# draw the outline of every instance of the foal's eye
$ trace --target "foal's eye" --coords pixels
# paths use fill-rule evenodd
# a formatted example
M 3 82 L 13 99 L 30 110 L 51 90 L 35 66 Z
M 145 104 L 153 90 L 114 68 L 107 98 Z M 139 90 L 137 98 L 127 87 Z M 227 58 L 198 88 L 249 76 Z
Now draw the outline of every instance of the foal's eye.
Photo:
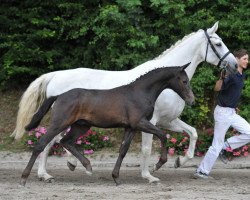
M 187 81 L 183 81 L 183 82 L 186 86 L 187 82 Z
M 219 47 L 223 46 L 222 45 L 221 43 L 216 43 L 215 45 Z

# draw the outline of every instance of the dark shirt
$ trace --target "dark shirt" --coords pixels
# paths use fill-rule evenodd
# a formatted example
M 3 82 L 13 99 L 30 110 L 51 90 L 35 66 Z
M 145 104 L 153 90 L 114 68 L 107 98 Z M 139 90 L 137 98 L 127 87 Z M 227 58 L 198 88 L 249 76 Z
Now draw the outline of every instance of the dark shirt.
M 223 80 L 223 83 L 220 91 L 217 98 L 218 104 L 220 106 L 225 107 L 236 108 L 239 102 L 241 95 L 242 89 L 244 85 L 244 83 L 245 75 L 243 74 L 241 75 L 238 71 L 236 74 L 232 74 L 227 77 L 227 78 Z

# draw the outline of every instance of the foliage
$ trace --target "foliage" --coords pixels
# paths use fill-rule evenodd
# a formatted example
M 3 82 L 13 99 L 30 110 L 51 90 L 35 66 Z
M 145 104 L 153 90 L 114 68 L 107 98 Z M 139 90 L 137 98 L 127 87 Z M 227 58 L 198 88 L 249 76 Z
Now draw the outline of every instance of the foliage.
M 20 85 L 26 85 L 42 74 L 53 71 L 82 67 L 111 70 L 124 70 L 133 68 L 139 64 L 152 59 L 189 33 L 204 28 L 212 26 L 216 21 L 220 21 L 218 33 L 231 51 L 237 48 L 249 48 L 250 44 L 249 6 L 249 1 L 221 0 L 212 1 L 206 0 L 167 1 L 159 0 L 115 0 L 111 1 L 95 0 L 78 0 L 70 1 L 64 0 L 38 1 L 22 0 L 2 0 L 0 6 L 0 88 L 15 88 Z M 213 110 L 214 100 L 211 89 L 214 84 L 215 77 L 212 71 L 217 72 L 212 68 L 207 70 L 207 63 L 202 70 L 197 70 L 192 81 L 197 101 L 196 106 L 192 109 L 187 108 L 182 116 L 185 121 L 199 127 L 211 125 L 211 111 Z M 249 106 L 242 107 L 242 114 L 250 120 Z M 242 98 L 245 105 L 248 98 L 247 91 Z M 250 84 L 247 80 L 246 90 L 248 91 Z
M 77 139 L 76 144 L 79 149 L 83 149 L 83 153 L 86 154 L 92 154 L 96 151 L 101 149 L 105 147 L 112 147 L 109 137 L 105 135 L 102 131 L 89 130 L 85 135 L 81 136 Z M 39 139 L 41 137 L 47 133 L 47 130 L 43 127 L 39 127 L 29 132 L 27 137 L 25 138 L 24 142 L 28 147 L 32 149 Z M 50 154 L 53 155 L 61 155 L 65 153 L 65 151 L 62 146 L 61 144 L 55 143 L 51 149 Z M 66 134 L 70 134 L 70 128 L 64 133 Z
M 185 155 L 187 151 L 189 143 L 189 138 L 187 133 L 181 133 L 183 134 L 177 133 L 167 133 L 167 137 L 168 139 L 166 145 L 169 149 L 168 152 L 170 156 L 173 156 L 174 154 L 179 155 Z M 195 154 L 195 156 L 200 156 L 198 157 L 204 156 L 210 146 L 211 146 L 213 138 L 213 128 L 209 128 L 200 134 L 198 139 L 196 143 Z M 238 149 L 233 150 L 229 148 L 226 149 L 227 152 L 227 156 L 229 160 L 233 159 L 234 157 L 247 156 L 249 155 L 250 149 L 250 144 L 242 147 Z M 230 130 L 226 135 L 226 139 L 235 135 L 236 135 L 240 134 L 238 132 L 234 130 Z
M 201 128 L 211 126 L 213 123 L 212 119 L 213 109 L 215 105 L 215 94 L 213 90 L 214 85 L 216 81 L 219 78 L 214 74 L 218 74 L 218 70 L 219 69 L 210 67 L 207 64 L 197 69 L 197 73 L 195 73 L 193 78 L 191 82 L 192 88 L 196 98 L 195 105 L 191 107 L 185 107 L 184 111 L 181 117 L 184 122 L 185 120 L 185 122 Z
M 247 78 L 245 82 L 245 86 L 243 90 L 243 95 L 241 99 L 241 101 L 239 107 L 240 111 L 240 115 L 244 117 L 249 123 L 250 121 L 250 106 L 249 102 L 250 96 L 250 74 L 249 70 L 247 71 L 246 72 Z

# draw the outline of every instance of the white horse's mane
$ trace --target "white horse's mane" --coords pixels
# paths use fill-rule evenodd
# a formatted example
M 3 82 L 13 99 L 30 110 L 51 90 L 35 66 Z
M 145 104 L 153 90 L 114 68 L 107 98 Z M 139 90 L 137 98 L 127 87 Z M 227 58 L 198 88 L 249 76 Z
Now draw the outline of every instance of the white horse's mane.
M 203 30 L 198 30 L 198 31 L 190 33 L 190 34 L 185 36 L 180 40 L 178 40 L 175 44 L 171 45 L 171 47 L 163 52 L 158 56 L 155 58 L 153 59 L 155 60 L 159 59 L 164 56 L 168 53 L 174 48 L 184 41 L 185 40 L 189 39 L 190 37 L 199 32 Z

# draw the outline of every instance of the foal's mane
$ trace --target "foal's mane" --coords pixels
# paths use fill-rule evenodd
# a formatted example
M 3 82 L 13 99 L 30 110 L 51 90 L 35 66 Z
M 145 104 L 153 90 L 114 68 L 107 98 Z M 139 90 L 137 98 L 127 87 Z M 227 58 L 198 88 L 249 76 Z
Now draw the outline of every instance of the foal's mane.
M 160 68 L 156 68 L 152 70 L 147 72 L 144 74 L 140 76 L 130 83 L 131 84 L 132 84 L 138 81 L 144 81 L 142 80 L 147 79 L 152 77 L 157 73 L 161 73 L 159 72 L 167 70 L 170 71 L 172 69 L 177 70 L 177 68 L 175 68 L 180 66 L 165 67 L 164 66 Z
M 174 48 L 184 41 L 188 39 L 197 33 L 203 30 L 198 30 L 198 31 L 190 33 L 190 34 L 185 36 L 180 40 L 179 40 L 168 49 L 166 50 L 157 57 L 153 59 L 155 60 L 159 59 L 167 54 Z

